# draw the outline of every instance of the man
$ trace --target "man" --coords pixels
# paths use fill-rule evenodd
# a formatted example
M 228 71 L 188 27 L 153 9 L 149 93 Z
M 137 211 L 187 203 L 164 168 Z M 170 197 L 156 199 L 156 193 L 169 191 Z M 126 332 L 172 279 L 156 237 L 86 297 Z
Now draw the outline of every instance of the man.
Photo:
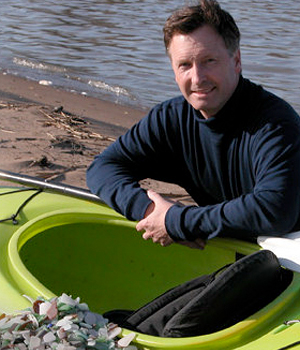
M 177 11 L 167 21 L 164 28 L 164 40 L 177 83 L 183 95 L 155 106 L 148 115 L 95 159 L 87 173 L 87 182 L 92 192 L 98 195 L 113 208 L 131 220 L 138 220 L 137 231 L 144 231 L 143 238 L 167 246 L 175 241 L 193 247 L 204 248 L 205 240 L 218 236 L 252 240 L 259 235 L 279 235 L 300 229 L 300 121 L 298 115 L 286 102 L 241 76 L 240 33 L 232 17 L 213 0 L 202 0 L 199 5 L 187 7 Z M 139 180 L 149 178 L 175 183 L 185 188 L 195 201 L 198 206 L 186 206 L 165 199 L 153 191 L 147 192 L 140 188 Z

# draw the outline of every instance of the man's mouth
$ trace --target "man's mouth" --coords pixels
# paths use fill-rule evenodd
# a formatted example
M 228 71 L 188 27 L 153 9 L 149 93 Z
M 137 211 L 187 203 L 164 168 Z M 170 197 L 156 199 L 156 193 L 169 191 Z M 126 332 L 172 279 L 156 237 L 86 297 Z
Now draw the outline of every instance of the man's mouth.
M 216 87 L 209 87 L 211 88 L 199 89 L 192 89 L 192 93 L 200 95 L 206 95 L 212 92 L 215 88 Z

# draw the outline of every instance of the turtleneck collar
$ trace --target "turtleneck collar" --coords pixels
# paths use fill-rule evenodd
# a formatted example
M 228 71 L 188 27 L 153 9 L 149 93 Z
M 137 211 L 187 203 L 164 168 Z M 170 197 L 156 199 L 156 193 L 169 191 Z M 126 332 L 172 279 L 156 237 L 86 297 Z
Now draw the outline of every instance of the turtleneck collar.
M 237 86 L 234 92 L 230 98 L 223 107 L 216 115 L 206 119 L 202 116 L 201 112 L 195 110 L 197 117 L 201 119 L 201 123 L 205 124 L 209 127 L 213 129 L 220 129 L 224 132 L 224 128 L 231 127 L 231 123 L 236 119 L 237 115 L 236 111 L 239 110 L 240 112 L 240 108 L 243 104 L 243 98 L 245 89 L 246 81 L 241 75 Z

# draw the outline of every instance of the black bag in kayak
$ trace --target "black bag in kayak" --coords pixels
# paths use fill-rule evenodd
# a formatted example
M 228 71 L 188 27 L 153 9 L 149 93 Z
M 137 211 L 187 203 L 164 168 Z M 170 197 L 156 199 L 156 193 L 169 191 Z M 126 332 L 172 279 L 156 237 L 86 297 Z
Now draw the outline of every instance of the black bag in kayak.
M 228 327 L 248 317 L 269 303 L 285 289 L 292 279 L 292 272 L 281 268 L 277 258 L 271 251 L 261 250 L 238 260 L 234 263 L 219 270 L 209 275 L 205 275 L 194 279 L 169 290 L 144 306 L 133 312 L 128 312 L 120 310 L 110 311 L 103 315 L 111 321 L 118 323 L 121 327 L 151 335 L 165 337 L 187 337 L 208 334 Z

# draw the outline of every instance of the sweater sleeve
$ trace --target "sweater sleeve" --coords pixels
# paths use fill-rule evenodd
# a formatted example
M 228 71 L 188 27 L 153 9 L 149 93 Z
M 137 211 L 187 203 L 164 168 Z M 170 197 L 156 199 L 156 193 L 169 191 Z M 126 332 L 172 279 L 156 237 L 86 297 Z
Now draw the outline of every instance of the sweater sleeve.
M 107 204 L 130 220 L 141 220 L 144 216 L 144 214 L 151 201 L 148 197 L 145 190 L 140 187 L 139 181 L 146 178 L 154 178 L 159 179 L 159 175 L 167 172 L 163 170 L 168 168 L 167 163 L 171 156 L 167 155 L 169 147 L 168 148 L 169 137 L 163 124 L 164 122 L 160 115 L 162 110 L 158 104 L 149 114 L 100 154 L 95 159 L 87 171 L 87 184 L 92 193 L 96 194 Z
M 254 185 L 253 191 L 242 195 L 236 198 L 213 205 L 203 206 L 192 206 L 184 207 L 177 205 L 172 206 L 166 214 L 166 228 L 171 237 L 176 240 L 193 240 L 198 237 L 206 239 L 212 238 L 218 235 L 245 238 L 255 237 L 259 235 L 279 235 L 292 231 L 299 220 L 300 206 L 300 149 L 299 124 L 295 123 L 287 126 L 267 124 L 252 136 L 251 150 L 247 153 L 251 160 L 253 169 Z
M 117 143 L 110 146 L 102 153 L 96 157 L 87 172 L 87 184 L 91 191 L 93 193 L 97 195 L 107 204 L 119 213 L 123 215 L 130 220 L 138 220 L 142 219 L 147 208 L 151 202 L 144 190 L 140 188 L 138 181 L 138 176 L 134 174 L 134 168 L 126 166 L 126 162 L 122 158 L 122 153 L 120 144 L 120 140 Z M 120 163 L 117 159 L 121 159 Z
M 96 156 L 94 161 L 88 169 L 87 174 L 87 184 L 93 194 L 97 195 L 107 204 L 130 220 L 141 220 L 148 206 L 151 202 L 146 193 L 140 186 L 138 182 L 141 177 L 136 170 L 139 168 L 138 164 L 130 161 L 130 156 L 123 147 L 122 140 L 120 139 L 111 145 L 103 152 L 100 155 Z

